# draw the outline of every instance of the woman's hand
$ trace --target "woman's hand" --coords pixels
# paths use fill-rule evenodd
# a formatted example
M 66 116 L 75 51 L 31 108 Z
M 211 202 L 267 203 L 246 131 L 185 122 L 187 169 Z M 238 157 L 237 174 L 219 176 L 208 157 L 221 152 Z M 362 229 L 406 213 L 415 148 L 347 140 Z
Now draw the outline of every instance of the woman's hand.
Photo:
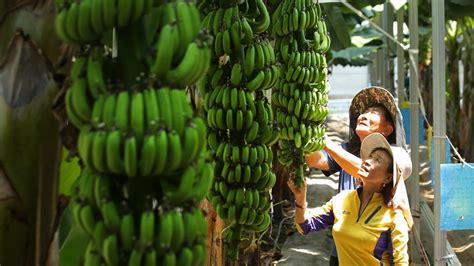
M 288 185 L 290 190 L 291 190 L 294 195 L 296 203 L 295 216 L 295 222 L 299 224 L 303 223 L 306 219 L 305 220 L 306 206 L 306 197 L 307 189 L 306 178 L 304 178 L 302 187 L 297 187 L 294 182 L 294 178 L 290 178 L 287 182 Z
M 327 133 L 325 133 L 324 137 L 324 141 L 325 145 L 323 149 L 327 151 L 332 149 L 334 149 L 332 148 L 339 145 L 336 143 L 328 137 Z
M 304 179 L 303 186 L 301 187 L 297 187 L 294 182 L 294 178 L 290 178 L 287 182 L 288 186 L 290 190 L 294 195 L 296 203 L 302 206 L 306 203 L 306 197 L 307 189 L 306 178 Z

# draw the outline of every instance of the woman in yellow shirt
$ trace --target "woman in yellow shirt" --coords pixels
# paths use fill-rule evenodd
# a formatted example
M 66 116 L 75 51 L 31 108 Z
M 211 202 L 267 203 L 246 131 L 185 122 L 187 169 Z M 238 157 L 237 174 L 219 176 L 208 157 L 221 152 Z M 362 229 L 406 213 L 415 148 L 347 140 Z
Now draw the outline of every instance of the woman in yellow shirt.
M 298 231 L 303 235 L 332 226 L 333 236 L 338 253 L 338 260 L 341 265 L 381 265 L 387 263 L 391 265 L 408 265 L 408 256 L 407 247 L 409 231 L 413 223 L 409 207 L 404 181 L 411 173 L 411 159 L 404 149 L 392 147 L 381 133 L 373 133 L 364 139 L 361 146 L 362 165 L 357 173 L 362 182 L 362 186 L 355 190 L 343 191 L 335 196 L 323 206 L 307 211 L 306 194 L 306 184 L 300 188 L 295 187 L 293 179 L 288 180 L 289 189 L 294 193 L 296 204 L 295 220 Z

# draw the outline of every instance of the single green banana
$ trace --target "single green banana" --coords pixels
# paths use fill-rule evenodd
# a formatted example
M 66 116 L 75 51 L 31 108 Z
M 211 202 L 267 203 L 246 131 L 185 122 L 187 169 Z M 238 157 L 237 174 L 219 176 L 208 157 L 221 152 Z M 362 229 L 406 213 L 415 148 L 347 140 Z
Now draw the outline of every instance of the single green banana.
M 145 127 L 145 107 L 143 95 L 141 92 L 135 92 L 131 97 L 131 102 L 130 111 L 131 109 L 130 118 L 130 128 L 133 132 L 138 146 L 142 144 Z
M 86 79 L 81 78 L 74 81 L 71 86 L 70 90 L 72 91 L 71 100 L 72 106 L 73 104 L 73 109 L 77 111 L 77 115 L 81 120 L 86 121 L 90 121 L 91 117 L 92 109 L 93 105 L 88 96 L 87 83 Z
M 54 23 L 55 31 L 59 38 L 64 41 L 70 43 L 74 43 L 74 40 L 69 36 L 65 26 L 67 22 L 67 18 L 68 14 L 69 14 L 68 9 L 61 9 L 57 15 L 56 15 Z
M 243 76 L 242 67 L 240 63 L 235 63 L 232 68 L 231 73 L 230 81 L 233 85 L 237 86 L 241 83 Z
M 181 212 L 176 209 L 172 211 L 173 227 L 172 225 L 173 235 L 171 245 L 171 250 L 175 251 L 176 252 L 182 248 L 182 245 L 184 241 L 185 236 L 184 235 L 184 226 Z
M 139 239 L 140 245 L 143 249 L 145 249 L 152 245 L 155 234 L 155 228 L 154 230 L 155 222 L 155 216 L 153 212 L 154 211 L 149 210 L 142 213 L 140 221 L 140 235 Z
M 122 92 L 118 93 L 117 99 L 117 103 L 115 107 L 116 108 L 115 113 L 115 124 L 116 126 L 121 132 L 128 133 L 130 129 L 131 125 L 129 124 L 130 114 L 130 93 L 127 91 L 120 91 Z
M 102 215 L 105 226 L 110 230 L 114 232 L 119 231 L 120 229 L 121 220 L 120 216 L 119 211 L 115 202 L 111 201 L 106 201 L 102 206 L 100 210 L 101 210 Z
M 169 88 L 162 88 L 158 90 L 157 91 L 157 103 L 162 122 L 167 129 L 172 129 L 173 121 L 173 116 L 171 106 L 171 102 Z
M 172 129 L 176 131 L 178 135 L 182 135 L 184 130 L 185 124 L 184 111 L 184 105 L 187 105 L 186 95 L 185 91 L 174 89 L 172 89 L 169 96 L 171 101 L 173 104 L 173 112 Z
M 196 159 L 200 151 L 199 148 L 199 134 L 197 128 L 191 126 L 187 126 L 184 132 L 183 154 L 185 154 L 182 159 L 184 159 L 180 163 L 181 166 L 186 166 Z
M 71 122 L 76 128 L 80 129 L 85 125 L 86 125 L 88 121 L 84 121 L 77 113 L 78 113 L 74 108 L 72 101 L 72 90 L 68 89 L 66 93 L 65 98 L 66 111 L 67 113 L 68 122 Z
M 107 169 L 111 172 L 115 174 L 122 174 L 124 171 L 124 163 L 121 157 L 121 151 L 122 139 L 120 131 L 115 130 L 108 133 L 106 143 L 106 149 L 105 153 Z
M 165 24 L 162 28 L 160 32 L 158 40 L 156 43 L 156 58 L 153 64 L 150 68 L 150 71 L 156 75 L 160 80 L 165 80 L 167 74 L 171 68 L 173 58 L 177 44 L 174 43 L 175 38 L 172 36 L 179 33 L 175 25 L 169 24 Z
M 93 241 L 90 241 L 86 249 L 86 251 L 84 257 L 84 265 L 87 266 L 98 266 L 102 265 L 101 258 L 101 257 L 98 253 L 94 244 Z
M 103 245 L 103 257 L 108 265 L 119 265 L 119 249 L 117 237 L 117 236 L 113 234 L 111 235 L 110 235 L 104 240 Z
M 168 160 L 168 135 L 165 130 L 161 130 L 155 135 L 156 151 L 158 152 L 156 157 L 156 161 L 154 165 L 153 171 L 153 175 L 156 176 L 164 172 L 167 165 Z
M 106 26 L 103 17 L 103 1 L 91 1 L 91 25 L 94 32 L 98 35 L 100 35 L 106 31 Z
M 116 108 L 116 98 L 117 98 L 116 94 L 111 94 L 105 99 L 103 111 L 103 115 L 102 115 L 105 126 L 105 128 L 109 129 L 115 126 L 115 118 L 116 112 L 115 114 Z
M 78 25 L 80 13 L 80 10 L 79 3 L 73 2 L 67 11 L 67 15 L 65 20 L 66 22 L 65 26 L 65 30 L 66 36 L 68 36 L 73 40 L 76 42 L 80 42 L 81 40 L 79 33 Z
M 104 22 L 104 25 L 106 29 L 112 29 L 116 24 L 116 15 L 119 11 L 119 7 L 117 5 L 117 1 L 115 0 L 102 0 L 102 10 L 103 14 L 102 14 Z
M 133 215 L 132 213 L 129 213 L 122 216 L 120 224 L 120 240 L 123 247 L 126 251 L 132 251 L 132 250 L 135 245 L 135 240 L 136 236 L 135 231 L 135 227 Z
M 171 84 L 175 84 L 179 87 L 182 87 L 193 84 L 198 80 L 193 74 L 196 71 L 202 71 L 202 66 L 201 69 L 196 69 L 196 66 L 201 64 L 202 62 L 206 61 L 205 52 L 206 54 L 206 48 L 200 48 L 196 42 L 191 42 L 187 47 L 185 54 L 180 62 L 175 68 L 170 70 L 167 74 L 167 79 Z
M 124 27 L 131 23 L 132 10 L 133 2 L 135 1 L 125 0 L 117 0 L 117 12 L 116 16 L 117 20 L 117 25 L 120 27 Z
M 252 92 L 253 92 L 260 88 L 265 78 L 265 72 L 263 71 L 259 71 L 251 80 L 247 82 L 245 88 L 246 86 L 247 91 Z
M 169 133 L 168 134 L 168 152 L 166 168 L 167 172 L 172 172 L 177 169 L 183 157 L 181 140 L 179 135 L 174 131 L 173 131 Z
M 130 20 L 132 22 L 134 22 L 141 18 L 144 13 L 149 10 L 147 10 L 145 9 L 147 4 L 146 1 L 148 0 L 137 0 L 133 1 L 133 11 L 131 15 Z
M 108 172 L 106 161 L 106 150 L 107 132 L 105 131 L 97 131 L 99 132 L 95 132 L 94 137 L 92 140 L 92 168 L 99 172 L 104 173 Z
M 80 210 L 80 220 L 82 227 L 82 228 L 85 232 L 91 236 L 93 236 L 96 223 L 97 223 L 95 216 L 94 218 L 94 213 L 91 205 L 84 205 Z
M 128 262 L 128 266 L 141 266 L 142 264 L 143 255 L 142 251 L 135 249 L 133 249 L 130 254 L 129 260 Z
M 187 247 L 183 247 L 180 251 L 179 255 L 177 258 L 177 265 L 188 266 L 194 265 L 193 253 L 192 253 L 191 249 Z
M 150 134 L 149 134 L 144 137 L 143 145 L 141 146 L 141 150 L 139 162 L 139 174 L 144 177 L 151 176 L 158 151 L 156 149 L 156 139 L 154 135 Z
M 245 52 L 245 56 L 244 71 L 245 76 L 249 76 L 253 74 L 253 72 L 255 69 L 256 54 L 256 50 L 255 46 L 257 45 L 249 45 Z
M 125 140 L 124 149 L 124 168 L 125 172 L 128 177 L 135 177 L 137 174 L 138 151 L 137 142 L 136 138 L 134 136 L 130 136 Z
M 155 247 L 156 251 L 160 254 L 162 254 L 167 250 L 171 249 L 171 244 L 173 240 L 173 229 L 174 225 L 173 212 L 166 212 L 159 216 L 158 228 L 157 229 L 158 232 L 157 237 L 155 241 Z
M 89 89 L 92 95 L 96 99 L 107 91 L 105 81 L 103 75 L 103 56 L 98 54 L 103 51 L 99 50 L 94 50 L 93 52 L 94 54 L 89 57 L 87 65 L 87 80 Z
M 177 24 L 179 31 L 179 35 L 180 43 L 177 44 L 178 48 L 176 57 L 179 59 L 184 60 L 186 56 L 183 56 L 188 48 L 187 47 L 196 37 L 197 32 L 195 31 L 196 27 L 192 24 L 200 24 L 200 21 L 192 21 L 191 6 L 195 4 L 190 4 L 184 1 L 179 1 L 175 3 L 175 7 L 177 20 Z
M 78 28 L 78 33 L 82 41 L 92 42 L 93 41 L 94 41 L 101 36 L 97 34 L 96 34 L 93 29 L 91 22 L 92 2 L 92 0 L 84 0 L 79 3 L 79 12 L 77 30 Z
M 96 224 L 94 229 L 93 236 L 92 238 L 95 246 L 98 250 L 99 254 L 103 253 L 102 252 L 102 244 L 107 237 L 108 237 L 109 233 L 106 228 L 103 221 L 101 220 L 99 220 Z

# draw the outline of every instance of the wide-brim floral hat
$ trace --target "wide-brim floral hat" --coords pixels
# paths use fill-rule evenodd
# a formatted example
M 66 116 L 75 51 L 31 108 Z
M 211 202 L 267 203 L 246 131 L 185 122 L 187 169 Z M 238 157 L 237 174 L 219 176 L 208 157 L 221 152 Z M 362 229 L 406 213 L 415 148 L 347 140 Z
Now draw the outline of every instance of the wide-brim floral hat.
M 349 135 L 351 139 L 355 134 L 355 129 L 357 125 L 357 118 L 370 107 L 379 104 L 383 105 L 387 109 L 391 116 L 394 127 L 394 132 L 389 138 L 390 143 L 402 148 L 406 149 L 405 135 L 403 125 L 403 118 L 397 106 L 397 104 L 392 94 L 387 90 L 381 87 L 372 86 L 363 89 L 356 94 L 352 100 L 349 110 Z
M 351 103 L 349 111 L 351 121 L 356 121 L 359 115 L 361 114 L 370 107 L 376 104 L 380 104 L 384 106 L 389 112 L 393 121 L 396 122 L 398 115 L 398 111 L 396 102 L 394 98 L 390 92 L 384 88 L 375 86 L 371 86 L 363 89 L 355 95 Z

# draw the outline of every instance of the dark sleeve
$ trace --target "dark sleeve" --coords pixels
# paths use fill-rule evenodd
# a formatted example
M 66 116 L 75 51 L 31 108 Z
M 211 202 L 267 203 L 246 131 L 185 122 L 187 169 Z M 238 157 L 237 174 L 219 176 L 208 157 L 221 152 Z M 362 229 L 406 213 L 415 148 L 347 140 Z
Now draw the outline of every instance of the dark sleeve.
M 311 216 L 302 223 L 296 224 L 296 228 L 299 233 L 303 235 L 307 235 L 309 233 L 313 231 L 318 231 L 329 227 L 334 224 L 335 219 L 333 209 L 333 201 L 334 197 L 328 202 L 322 206 L 310 211 Z
M 329 168 L 329 170 L 328 171 L 322 170 L 322 172 L 325 176 L 329 176 L 341 170 L 341 168 L 337 162 L 333 159 L 331 155 L 330 155 L 324 150 L 322 150 L 323 154 L 326 156 Z M 344 143 L 340 146 L 345 150 L 347 150 L 348 145 L 346 144 L 348 143 Z

